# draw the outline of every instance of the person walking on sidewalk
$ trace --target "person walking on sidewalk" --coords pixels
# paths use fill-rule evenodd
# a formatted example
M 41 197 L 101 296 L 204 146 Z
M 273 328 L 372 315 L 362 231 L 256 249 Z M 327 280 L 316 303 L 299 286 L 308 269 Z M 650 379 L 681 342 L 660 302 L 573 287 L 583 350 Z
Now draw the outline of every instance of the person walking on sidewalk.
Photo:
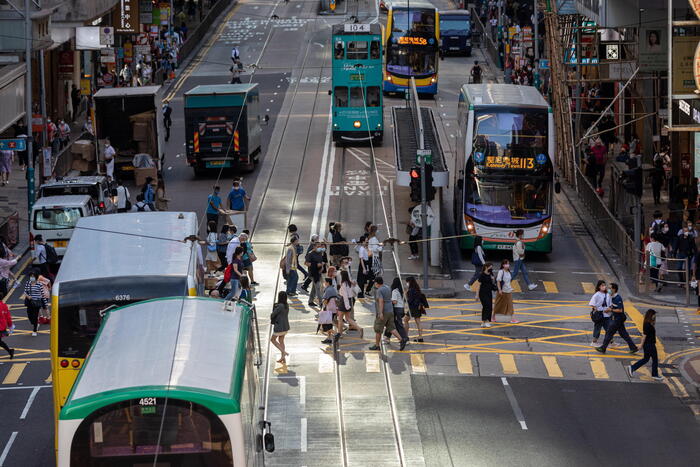
M 623 338 L 628 345 L 631 353 L 633 354 L 637 352 L 638 348 L 633 342 L 626 329 L 624 324 L 627 318 L 624 309 L 624 303 L 622 298 L 618 291 L 619 288 L 617 283 L 611 283 L 610 285 L 611 293 L 611 308 L 612 314 L 610 324 L 606 330 L 606 334 L 602 346 L 596 348 L 597 352 L 605 353 L 606 350 L 616 332 Z
M 111 145 L 109 138 L 106 138 L 104 144 L 104 158 L 106 174 L 109 180 L 114 180 L 114 172 L 116 152 L 115 150 Z
M 271 337 L 271 342 L 281 353 L 281 358 L 276 362 L 286 365 L 286 357 L 290 354 L 286 352 L 285 343 L 285 337 L 290 329 L 289 318 L 288 320 L 289 308 L 287 301 L 287 293 L 281 290 L 278 294 L 277 302 L 274 306 L 270 318 L 271 323 L 273 327 L 273 334 Z
M 71 129 L 67 122 L 60 118 L 58 126 L 58 130 L 60 139 L 60 150 L 62 150 L 70 144 L 70 139 Z
M 286 301 L 287 296 L 295 296 L 298 280 L 298 274 L 297 270 L 298 266 L 298 257 L 297 248 L 299 241 L 299 237 L 296 235 L 292 235 L 285 254 L 284 263 L 284 268 L 287 279 L 285 301 Z
M 513 270 L 511 280 L 515 280 L 519 272 L 522 271 L 522 274 L 529 290 L 534 290 L 538 285 L 530 281 L 528 274 L 527 268 L 524 262 L 525 258 L 525 246 L 523 240 L 524 233 L 523 229 L 519 229 L 514 232 L 517 240 L 513 246 Z
M 484 251 L 482 245 L 483 241 L 482 237 L 477 235 L 474 239 L 474 249 L 472 253 L 471 262 L 475 269 L 474 274 L 468 282 L 468 286 L 464 288 L 469 290 L 474 283 L 479 279 L 483 272 L 483 265 L 486 264 Z
M 658 381 L 663 381 L 663 377 L 658 374 L 658 355 L 656 347 L 656 333 L 655 329 L 656 311 L 652 309 L 648 309 L 644 316 L 643 327 L 643 336 L 639 347 L 642 347 L 644 354 L 643 358 L 632 365 L 627 367 L 628 374 L 631 378 L 634 372 L 647 363 L 651 358 L 652 362 L 652 378 Z
M 49 305 L 45 297 L 44 297 L 42 285 L 38 281 L 40 273 L 37 269 L 33 269 L 25 285 L 25 303 L 28 319 L 32 326 L 32 336 L 37 336 L 38 328 L 38 318 L 40 309 Z
M 14 357 L 15 348 L 10 348 L 1 338 L 9 336 L 12 332 L 14 327 L 12 320 L 11 314 L 7 305 L 2 301 L 2 297 L 0 297 L 0 347 L 4 348 L 8 352 L 11 361 Z
M 494 311 L 491 321 L 493 322 L 497 322 L 496 315 L 501 314 L 511 317 L 510 322 L 514 324 L 520 322 L 513 318 L 514 312 L 513 300 L 512 295 L 513 289 L 511 284 L 512 280 L 510 269 L 510 261 L 504 258 L 501 263 L 501 267 L 496 276 L 497 294 Z
M 170 131 L 172 124 L 171 113 L 172 115 L 172 109 L 169 104 L 169 100 L 164 100 L 162 106 L 163 124 L 166 131 L 165 140 L 167 142 L 170 136 Z
M 6 186 L 10 181 L 10 177 L 12 169 L 12 165 L 14 160 L 14 151 L 8 150 L 2 150 L 0 153 L 0 181 L 2 186 Z
M 118 180 L 117 183 L 116 193 L 117 195 L 117 213 L 124 213 L 131 210 L 130 194 L 129 190 L 123 184 L 123 180 Z
M 493 292 L 497 290 L 493 273 L 493 265 L 490 263 L 486 263 L 481 268 L 479 279 L 480 284 L 478 293 L 478 297 L 482 306 L 482 328 L 487 328 L 491 327 L 491 323 L 493 306 Z
M 368 350 L 380 351 L 380 343 L 381 337 L 385 330 L 397 338 L 400 342 L 400 350 L 404 350 L 408 339 L 401 336 L 395 328 L 393 307 L 391 297 L 391 292 L 388 286 L 385 285 L 382 276 L 377 276 L 374 281 L 376 289 L 375 294 L 375 320 L 374 324 L 375 338 L 375 345 L 371 346 Z
M 602 329 L 608 330 L 611 316 L 611 301 L 608 295 L 607 290 L 606 282 L 602 280 L 599 280 L 596 285 L 596 291 L 589 301 L 589 306 L 591 306 L 591 319 L 594 323 L 593 338 L 590 346 L 598 347 L 597 343 Z

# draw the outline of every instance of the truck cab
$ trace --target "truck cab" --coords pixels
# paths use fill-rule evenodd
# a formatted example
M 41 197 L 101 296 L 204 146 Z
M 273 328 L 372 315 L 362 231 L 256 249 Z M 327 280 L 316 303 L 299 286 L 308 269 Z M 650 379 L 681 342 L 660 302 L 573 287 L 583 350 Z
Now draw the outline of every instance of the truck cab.
M 184 94 L 184 105 L 187 161 L 197 176 L 208 169 L 232 168 L 253 171 L 261 151 L 261 122 L 259 108 L 259 90 L 257 82 L 243 84 L 199 85 Z
M 440 34 L 441 44 L 440 51 L 443 56 L 451 54 L 471 56 L 472 50 L 472 24 L 470 12 L 465 10 L 449 10 L 440 12 Z

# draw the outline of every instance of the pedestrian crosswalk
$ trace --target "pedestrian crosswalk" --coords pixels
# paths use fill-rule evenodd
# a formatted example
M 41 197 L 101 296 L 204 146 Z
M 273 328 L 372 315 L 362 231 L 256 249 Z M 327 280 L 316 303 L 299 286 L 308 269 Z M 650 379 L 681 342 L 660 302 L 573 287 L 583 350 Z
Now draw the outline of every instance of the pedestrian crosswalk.
M 0 362 L 0 388 L 8 386 L 31 386 L 51 384 L 52 380 L 50 367 L 47 362 L 41 362 L 41 364 L 26 362 L 18 362 L 14 363 L 8 362 Z
M 540 287 L 535 291 L 550 294 L 566 293 L 585 294 L 592 295 L 595 291 L 595 286 L 593 282 L 584 281 L 572 283 L 570 280 L 565 283 L 553 280 L 543 280 L 533 282 Z M 514 294 L 523 292 L 524 281 L 521 285 L 521 279 L 517 279 L 511 282 Z M 476 293 L 479 287 L 479 283 L 477 280 L 470 288 L 471 291 Z

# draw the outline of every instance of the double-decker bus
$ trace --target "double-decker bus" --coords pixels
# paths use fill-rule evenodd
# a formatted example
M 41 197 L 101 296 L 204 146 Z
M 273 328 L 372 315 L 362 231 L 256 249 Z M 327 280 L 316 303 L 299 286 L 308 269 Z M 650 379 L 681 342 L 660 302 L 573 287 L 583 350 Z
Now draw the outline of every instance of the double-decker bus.
M 381 26 L 377 24 L 339 24 L 332 27 L 333 56 L 332 61 L 332 128 L 333 140 L 339 143 L 374 140 L 380 142 L 383 136 L 382 77 L 382 47 Z
M 201 251 L 198 243 L 190 240 L 198 231 L 196 213 L 160 212 L 114 214 L 81 218 L 78 222 L 52 289 L 51 358 L 55 416 L 57 416 L 69 393 L 100 326 L 104 312 L 113 307 L 148 299 L 171 296 L 194 295 L 201 293 L 203 278 Z M 143 329 L 135 328 L 131 331 L 138 334 Z
M 384 80 L 384 92 L 389 93 L 404 92 L 409 86 L 411 76 L 415 78 L 417 89 L 420 94 L 437 95 L 438 87 L 439 40 L 439 14 L 435 6 L 425 0 L 403 1 L 393 2 L 388 13 L 385 31 L 385 40 L 386 60 Z
M 549 253 L 552 249 L 552 218 L 554 185 L 554 172 L 553 159 L 555 151 L 554 127 L 552 109 L 535 87 L 501 84 L 467 84 L 461 88 L 458 107 L 458 124 L 457 165 L 463 170 L 456 184 L 455 203 L 456 224 L 462 228 L 460 245 L 464 250 L 473 248 L 474 236 L 482 236 L 485 249 L 509 249 L 515 241 L 515 230 L 523 229 L 526 250 Z
M 252 308 L 245 304 L 200 297 L 171 297 L 140 302 L 109 311 L 59 418 L 57 467 L 160 466 L 257 467 L 263 465 L 262 439 L 267 425 L 262 420 L 258 367 L 262 362 L 257 345 L 257 328 Z M 273 450 L 272 440 L 266 439 L 265 448 Z

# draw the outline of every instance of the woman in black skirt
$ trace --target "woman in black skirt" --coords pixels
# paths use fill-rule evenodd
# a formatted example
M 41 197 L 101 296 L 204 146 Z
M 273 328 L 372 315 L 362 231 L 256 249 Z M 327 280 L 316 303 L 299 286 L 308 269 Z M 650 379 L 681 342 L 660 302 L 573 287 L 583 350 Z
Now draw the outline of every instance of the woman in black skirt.
M 493 267 L 491 263 L 487 263 L 482 266 L 482 270 L 479 279 L 480 285 L 478 293 L 479 299 L 482 305 L 482 328 L 487 328 L 491 327 L 491 321 L 493 306 L 493 291 L 497 290 L 493 273 Z

